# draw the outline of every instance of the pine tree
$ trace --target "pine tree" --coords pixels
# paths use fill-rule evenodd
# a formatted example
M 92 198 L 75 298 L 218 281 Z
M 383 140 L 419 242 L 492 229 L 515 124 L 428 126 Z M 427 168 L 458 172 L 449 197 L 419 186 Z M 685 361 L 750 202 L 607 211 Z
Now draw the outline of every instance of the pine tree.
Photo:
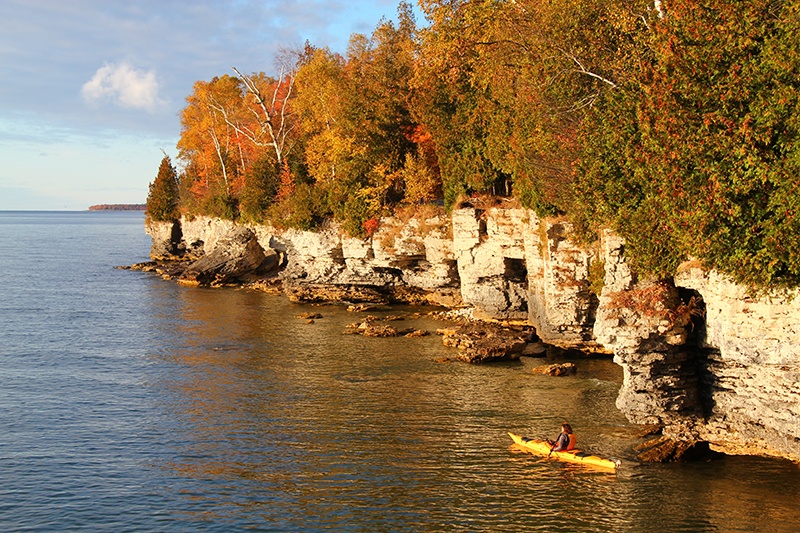
M 178 207 L 179 195 L 179 180 L 175 169 L 171 163 L 169 156 L 165 155 L 160 164 L 159 170 L 155 179 L 149 186 L 149 190 L 146 207 L 146 214 L 149 219 L 155 221 L 171 221 L 179 217 Z

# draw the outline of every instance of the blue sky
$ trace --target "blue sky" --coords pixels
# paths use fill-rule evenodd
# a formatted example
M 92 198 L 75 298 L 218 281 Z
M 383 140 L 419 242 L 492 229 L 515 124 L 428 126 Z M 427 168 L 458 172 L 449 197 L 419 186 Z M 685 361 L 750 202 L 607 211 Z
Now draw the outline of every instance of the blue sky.
M 399 1 L 381 0 L 282 0 L 1 0 L 0 5 L 0 209 L 82 210 L 97 203 L 143 203 L 165 150 L 173 158 L 180 129 L 179 114 L 194 82 L 231 72 L 231 65 L 244 72 L 274 72 L 274 58 L 278 49 L 301 45 L 306 41 L 344 53 L 351 33 L 371 33 L 382 17 L 395 19 Z

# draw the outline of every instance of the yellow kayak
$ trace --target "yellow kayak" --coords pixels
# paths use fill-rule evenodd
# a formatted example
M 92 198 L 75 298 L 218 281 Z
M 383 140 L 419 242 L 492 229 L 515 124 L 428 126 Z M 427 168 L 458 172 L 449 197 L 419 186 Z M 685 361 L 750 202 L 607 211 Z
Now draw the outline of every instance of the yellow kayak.
M 580 450 L 550 452 L 551 446 L 547 441 L 541 440 L 531 439 L 509 432 L 510 436 L 517 445 L 526 451 L 539 455 L 549 456 L 551 458 L 574 463 L 578 463 L 608 470 L 615 470 L 620 465 L 620 461 L 614 461 L 589 454 Z

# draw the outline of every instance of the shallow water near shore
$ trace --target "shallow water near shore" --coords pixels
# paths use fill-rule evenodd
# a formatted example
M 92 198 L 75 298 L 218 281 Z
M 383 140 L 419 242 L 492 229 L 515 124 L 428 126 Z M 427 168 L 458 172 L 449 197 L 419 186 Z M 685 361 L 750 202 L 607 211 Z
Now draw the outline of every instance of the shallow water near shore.
M 346 325 L 364 317 L 339 305 L 313 307 L 291 304 L 284 297 L 243 290 L 186 288 L 149 274 L 114 269 L 147 259 L 150 241 L 144 233 L 141 212 L 0 212 L 0 531 L 219 531 L 223 530 L 380 532 L 643 531 L 796 531 L 800 529 L 800 467 L 785 461 L 746 457 L 691 464 L 640 465 L 635 460 L 636 431 L 613 406 L 623 373 L 608 359 L 575 359 L 578 375 L 556 379 L 531 373 L 538 359 L 483 365 L 441 362 L 454 353 L 436 337 L 376 339 L 343 334 Z M 578 432 L 579 447 L 624 462 L 617 475 L 550 461 L 514 449 L 507 430 L 533 437 L 554 437 L 567 419 Z M 393 325 L 434 330 L 443 324 L 423 315 Z M 427 309 L 393 308 L 373 314 L 425 313 Z M 311 311 L 324 315 L 310 324 L 294 316 Z

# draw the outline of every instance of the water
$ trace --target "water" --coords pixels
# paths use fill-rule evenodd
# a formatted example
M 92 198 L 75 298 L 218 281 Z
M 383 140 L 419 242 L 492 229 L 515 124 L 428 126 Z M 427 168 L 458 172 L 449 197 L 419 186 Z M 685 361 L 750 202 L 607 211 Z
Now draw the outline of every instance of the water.
M 611 361 L 579 360 L 578 376 L 554 379 L 530 373 L 537 360 L 479 366 L 439 362 L 452 353 L 437 336 L 412 339 L 371 339 L 341 334 L 358 317 L 339 306 L 302 307 L 277 296 L 239 290 L 185 288 L 149 274 L 113 269 L 146 259 L 149 248 L 141 213 L 89 213 L 0 212 L 0 531 L 340 531 L 344 532 L 677 531 L 795 531 L 800 529 L 800 467 L 783 461 L 732 457 L 720 461 L 682 465 L 638 465 L 634 459 L 635 431 L 613 407 L 622 372 Z M 506 430 L 534 436 L 554 436 L 565 418 L 576 428 L 580 445 L 625 463 L 617 475 L 544 460 L 512 449 Z M 396 324 L 434 329 L 442 324 L 421 317 Z M 323 313 L 312 325 L 294 316 L 309 310 Z

